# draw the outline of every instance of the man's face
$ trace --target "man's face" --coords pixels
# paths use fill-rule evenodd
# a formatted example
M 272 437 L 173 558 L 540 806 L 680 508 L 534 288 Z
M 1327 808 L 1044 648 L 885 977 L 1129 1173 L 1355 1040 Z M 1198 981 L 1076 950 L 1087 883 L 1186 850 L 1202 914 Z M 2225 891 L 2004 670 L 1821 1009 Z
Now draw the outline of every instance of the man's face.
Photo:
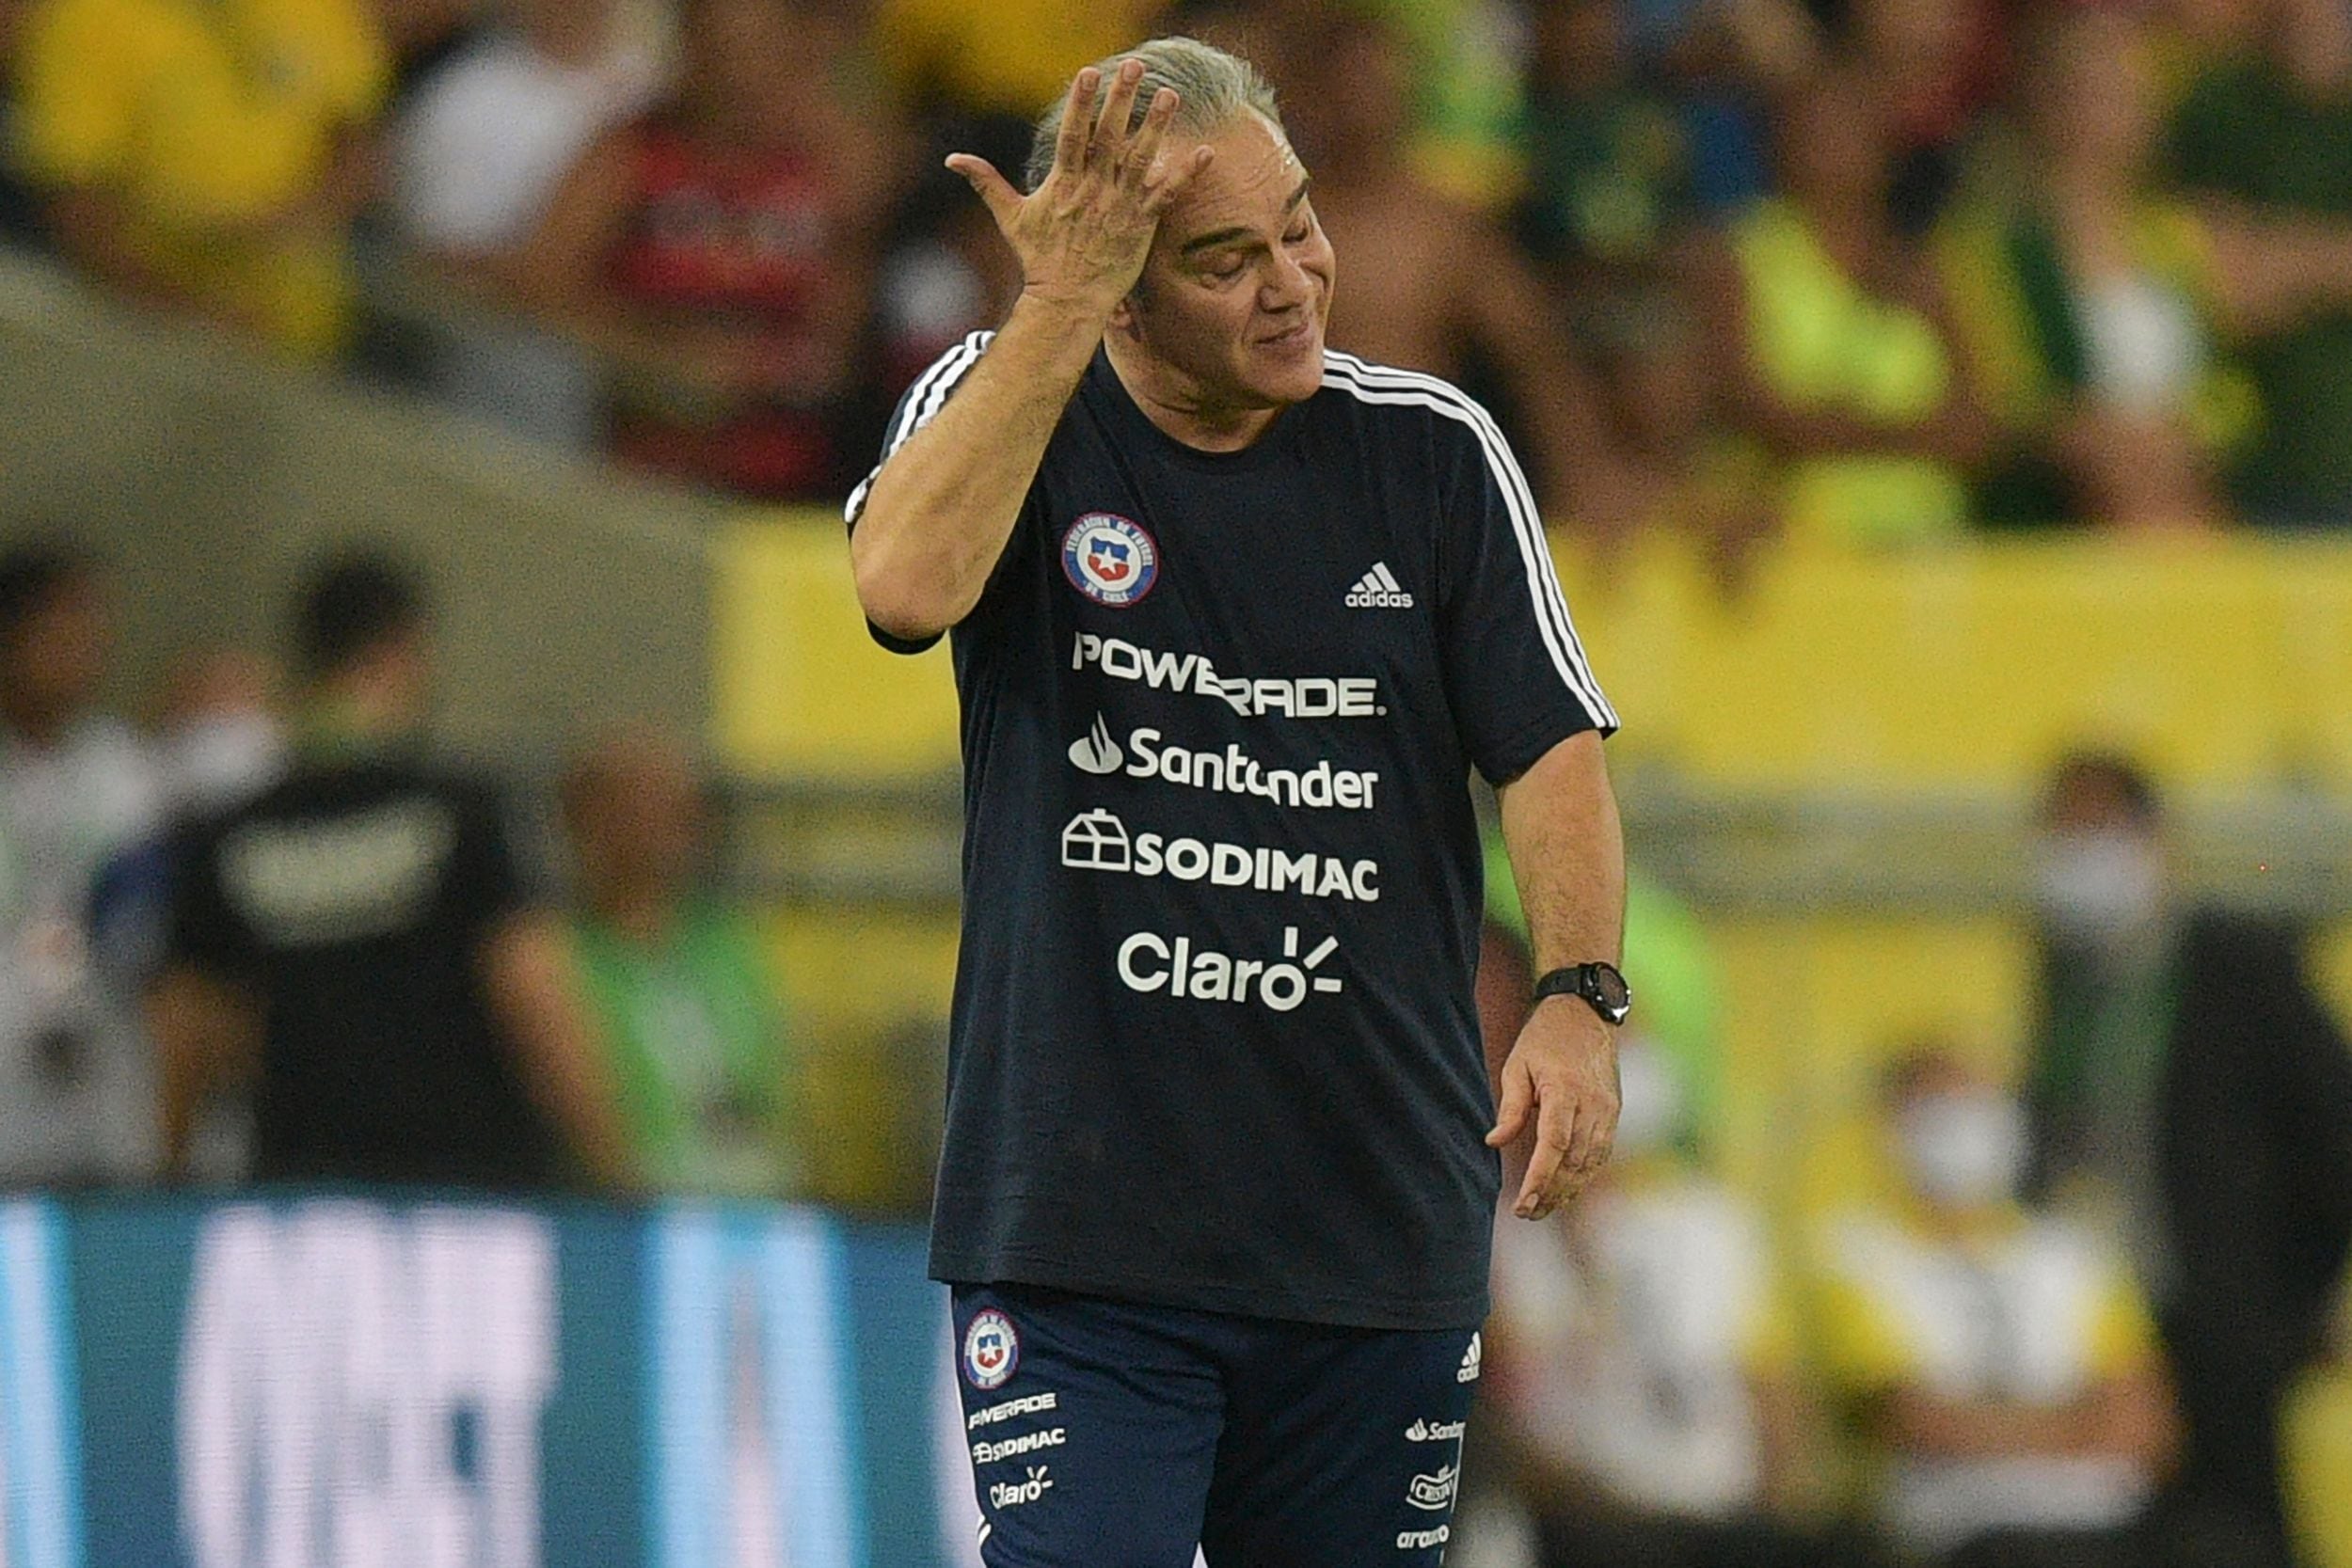
M 104 675 L 112 644 L 110 610 L 103 587 L 94 579 L 78 579 L 63 584 L 24 620 L 7 653 L 5 676 L 17 705 L 44 722 L 63 722 L 87 709 L 94 701 Z
M 2108 950 L 2126 950 L 2134 939 L 2157 929 L 2166 894 L 2167 869 L 2164 849 L 2153 824 L 2142 818 L 2118 782 L 2096 769 L 2078 769 L 2061 780 L 2047 804 L 2035 873 L 2035 900 L 2047 933 L 2060 942 Z
M 1113 316 L 1113 329 L 1127 331 L 1178 380 L 1183 393 L 1206 409 L 1282 407 L 1311 398 L 1322 385 L 1324 339 L 1332 293 L 1333 253 L 1306 198 L 1307 175 L 1283 137 L 1263 119 L 1251 114 L 1205 140 L 1216 159 L 1164 215 L 1137 287 Z M 1190 146 L 1177 145 L 1170 159 L 1190 156 Z
M 667 745 L 633 739 L 611 746 L 597 758 L 590 778 L 574 797 L 572 821 L 575 849 L 591 882 L 674 895 L 690 881 L 700 857 L 705 822 L 701 787 L 689 761 Z

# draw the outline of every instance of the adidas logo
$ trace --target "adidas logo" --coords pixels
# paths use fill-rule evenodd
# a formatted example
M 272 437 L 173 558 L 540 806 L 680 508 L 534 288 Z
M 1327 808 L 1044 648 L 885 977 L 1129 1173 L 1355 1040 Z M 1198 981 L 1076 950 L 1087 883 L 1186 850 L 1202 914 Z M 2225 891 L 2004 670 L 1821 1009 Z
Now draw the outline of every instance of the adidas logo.
M 1456 1374 L 1457 1383 L 1469 1383 L 1478 1379 L 1481 1371 L 1482 1351 L 1482 1336 L 1474 1332 Z
M 1415 603 L 1414 595 L 1404 590 L 1384 562 L 1377 562 L 1350 589 L 1343 602 L 1347 608 L 1381 608 L 1412 609 Z

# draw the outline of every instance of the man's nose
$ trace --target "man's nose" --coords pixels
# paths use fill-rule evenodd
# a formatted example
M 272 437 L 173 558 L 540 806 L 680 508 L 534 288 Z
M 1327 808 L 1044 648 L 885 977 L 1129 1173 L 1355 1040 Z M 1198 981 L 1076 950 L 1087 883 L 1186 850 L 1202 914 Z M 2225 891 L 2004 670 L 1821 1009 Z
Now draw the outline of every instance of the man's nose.
M 1272 267 L 1260 291 L 1260 308 L 1271 313 L 1301 307 L 1312 298 L 1312 277 L 1295 258 L 1279 250 L 1274 255 Z

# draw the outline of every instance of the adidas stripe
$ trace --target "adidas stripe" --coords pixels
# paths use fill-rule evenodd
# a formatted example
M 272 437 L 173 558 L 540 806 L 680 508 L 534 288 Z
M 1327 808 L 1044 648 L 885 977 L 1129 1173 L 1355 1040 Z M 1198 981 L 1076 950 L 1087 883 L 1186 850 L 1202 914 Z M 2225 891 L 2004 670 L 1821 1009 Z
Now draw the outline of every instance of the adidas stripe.
M 844 508 L 845 521 L 853 525 L 860 516 L 872 485 L 883 464 L 918 430 L 937 414 L 953 388 L 984 353 L 994 333 L 986 330 L 974 332 L 933 363 L 905 395 L 881 460 L 851 493 Z
M 1484 408 L 1441 379 L 1418 372 L 1378 366 L 1336 351 L 1327 351 L 1325 386 L 1338 388 L 1367 403 L 1423 406 L 1465 424 L 1477 436 L 1512 522 L 1541 636 L 1558 673 L 1596 724 L 1613 729 L 1620 720 L 1602 693 L 1573 626 L 1551 561 L 1531 491 L 1498 428 Z

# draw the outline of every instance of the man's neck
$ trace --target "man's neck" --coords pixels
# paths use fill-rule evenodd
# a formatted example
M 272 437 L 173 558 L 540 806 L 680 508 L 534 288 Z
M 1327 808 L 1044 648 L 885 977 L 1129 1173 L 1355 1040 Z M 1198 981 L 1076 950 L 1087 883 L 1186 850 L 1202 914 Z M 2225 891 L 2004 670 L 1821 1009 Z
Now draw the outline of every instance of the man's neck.
M 1199 388 L 1114 333 L 1105 338 L 1105 348 L 1112 369 L 1132 400 L 1152 424 L 1181 444 L 1208 452 L 1236 452 L 1256 443 L 1282 410 L 1279 408 L 1222 404 L 1201 394 Z

